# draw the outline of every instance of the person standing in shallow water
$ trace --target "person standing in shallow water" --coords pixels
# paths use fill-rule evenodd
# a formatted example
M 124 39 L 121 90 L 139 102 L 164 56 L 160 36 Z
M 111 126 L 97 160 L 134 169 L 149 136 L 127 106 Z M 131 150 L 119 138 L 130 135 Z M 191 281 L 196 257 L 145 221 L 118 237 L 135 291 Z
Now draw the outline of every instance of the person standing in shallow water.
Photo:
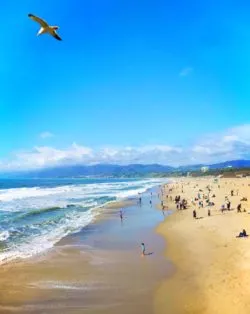
M 146 252 L 145 246 L 144 242 L 143 244 L 142 242 L 141 245 L 142 256 L 145 256 L 145 250 Z
M 143 198 L 139 197 L 139 205 L 143 204 L 142 203 L 142 199 Z
M 124 210 L 120 209 L 120 218 L 122 222 L 123 220 L 123 211 Z

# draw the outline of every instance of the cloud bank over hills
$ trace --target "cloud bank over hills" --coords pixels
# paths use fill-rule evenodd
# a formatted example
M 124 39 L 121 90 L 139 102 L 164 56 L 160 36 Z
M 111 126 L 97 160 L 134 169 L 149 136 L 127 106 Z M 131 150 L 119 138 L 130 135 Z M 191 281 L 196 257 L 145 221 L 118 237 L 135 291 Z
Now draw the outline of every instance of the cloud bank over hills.
M 25 150 L 13 153 L 12 157 L 5 160 L 0 160 L 0 171 L 13 171 L 37 169 L 67 165 L 119 164 L 117 165 L 138 164 L 157 164 L 173 166 L 177 166 L 197 164 L 210 164 L 229 160 L 246 159 L 250 159 L 250 123 L 245 125 L 237 126 L 221 132 L 200 137 L 190 147 L 180 146 L 158 145 L 142 145 L 137 147 L 133 146 L 120 147 L 106 146 L 98 148 L 87 147 L 74 143 L 68 147 L 63 149 L 59 149 L 51 146 L 36 146 L 29 150 Z

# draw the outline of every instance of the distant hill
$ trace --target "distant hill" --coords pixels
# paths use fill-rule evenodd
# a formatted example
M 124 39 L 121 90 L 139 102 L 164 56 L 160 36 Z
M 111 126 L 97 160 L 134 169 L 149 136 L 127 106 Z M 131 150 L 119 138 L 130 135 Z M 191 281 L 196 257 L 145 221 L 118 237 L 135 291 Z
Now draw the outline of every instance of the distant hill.
M 176 170 L 183 171 L 196 171 L 201 169 L 201 167 L 206 166 L 208 166 L 210 170 L 211 169 L 215 169 L 234 168 L 240 169 L 243 168 L 249 168 L 250 166 L 250 160 L 234 160 L 232 161 L 227 161 L 219 163 L 213 164 L 205 164 L 189 165 L 177 167 Z
M 159 174 L 166 173 L 175 169 L 175 168 L 169 166 L 165 166 L 156 164 L 145 165 L 141 164 L 134 164 L 122 166 L 121 165 L 103 164 L 96 164 L 98 165 L 85 166 L 81 165 L 67 166 L 56 167 L 33 171 L 18 174 L 27 177 L 50 178 L 57 177 L 81 177 L 85 176 L 114 177 L 123 177 L 143 176 L 151 174 Z
M 193 172 L 200 173 L 201 166 L 209 166 L 210 171 L 228 169 L 237 169 L 250 168 L 250 160 L 234 160 L 208 165 L 210 164 L 202 164 L 173 167 L 165 165 L 153 164 L 146 165 L 142 164 L 119 165 L 111 164 L 82 165 L 64 166 L 35 170 L 27 172 L 21 172 L 13 174 L 7 176 L 34 178 L 56 178 L 79 177 L 134 177 L 157 176 L 186 175 L 187 172 Z
M 196 171 L 202 169 L 200 168 L 204 166 L 204 164 L 198 164 L 196 165 L 190 165 L 182 166 L 175 168 L 175 170 L 180 171 Z
M 212 169 L 219 169 L 231 167 L 234 168 L 249 168 L 250 166 L 250 160 L 234 160 L 232 161 L 228 161 L 211 165 L 209 167 Z

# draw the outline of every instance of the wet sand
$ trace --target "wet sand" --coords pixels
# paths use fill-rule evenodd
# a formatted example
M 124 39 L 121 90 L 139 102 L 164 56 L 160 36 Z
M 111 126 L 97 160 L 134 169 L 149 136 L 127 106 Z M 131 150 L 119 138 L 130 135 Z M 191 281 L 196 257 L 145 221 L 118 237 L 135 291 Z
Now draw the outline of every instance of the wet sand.
M 45 254 L 35 258 L 2 266 L 0 270 L 0 313 L 65 313 L 69 314 L 82 313 L 147 313 L 152 314 L 154 310 L 154 292 L 158 287 L 162 279 L 171 275 L 173 268 L 164 257 L 165 240 L 153 230 L 164 218 L 161 212 L 155 210 L 154 206 L 160 201 L 154 194 L 152 209 L 149 203 L 149 195 L 144 195 L 142 207 L 135 205 L 125 208 L 124 220 L 121 224 L 118 210 L 113 205 L 94 223 L 85 228 L 79 233 L 67 237 L 62 240 L 51 250 Z M 154 253 L 145 257 L 141 257 L 140 242 L 145 242 L 147 253 Z
M 176 268 L 175 274 L 163 282 L 157 290 L 155 301 L 156 313 L 162 314 L 168 312 L 175 314 L 197 313 L 202 314 L 239 314 L 250 313 L 250 290 L 249 286 L 250 276 L 250 238 L 235 238 L 244 227 L 249 234 L 250 232 L 250 190 L 250 179 L 220 179 L 218 183 L 214 183 L 214 178 L 198 179 L 190 178 L 176 184 L 174 190 L 168 195 L 180 195 L 188 200 L 190 207 L 186 210 L 178 210 L 159 226 L 158 230 L 167 240 L 166 256 L 175 264 Z M 208 218 L 208 207 L 200 208 L 196 205 L 191 205 L 191 200 L 195 198 L 200 190 L 201 195 L 208 193 L 206 186 L 211 185 L 212 191 L 209 195 L 216 194 L 215 198 L 210 198 L 216 205 L 211 207 L 211 216 Z M 231 202 L 231 211 L 220 212 L 221 205 L 225 203 L 225 195 Z M 237 213 L 236 207 L 240 202 L 245 212 Z M 196 208 L 198 219 L 193 219 L 192 210 Z M 164 197 L 165 202 L 174 209 L 175 205 Z M 247 197 L 248 201 L 240 201 L 243 197 Z M 234 190 L 234 196 L 231 196 L 230 190 Z

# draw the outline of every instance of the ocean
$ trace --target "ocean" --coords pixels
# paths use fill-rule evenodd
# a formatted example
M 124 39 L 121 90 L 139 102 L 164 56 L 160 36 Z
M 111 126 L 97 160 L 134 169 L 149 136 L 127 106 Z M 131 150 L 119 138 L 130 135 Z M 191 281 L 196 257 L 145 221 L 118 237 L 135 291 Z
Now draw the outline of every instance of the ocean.
M 142 193 L 152 187 L 160 184 L 167 180 L 159 179 L 145 179 L 141 180 L 131 179 L 0 179 L 0 264 L 8 262 L 12 260 L 23 258 L 27 258 L 45 251 L 51 248 L 61 239 L 70 234 L 78 232 L 93 221 L 96 216 L 101 214 L 104 209 L 102 206 L 106 203 L 113 201 L 137 197 L 138 193 Z

